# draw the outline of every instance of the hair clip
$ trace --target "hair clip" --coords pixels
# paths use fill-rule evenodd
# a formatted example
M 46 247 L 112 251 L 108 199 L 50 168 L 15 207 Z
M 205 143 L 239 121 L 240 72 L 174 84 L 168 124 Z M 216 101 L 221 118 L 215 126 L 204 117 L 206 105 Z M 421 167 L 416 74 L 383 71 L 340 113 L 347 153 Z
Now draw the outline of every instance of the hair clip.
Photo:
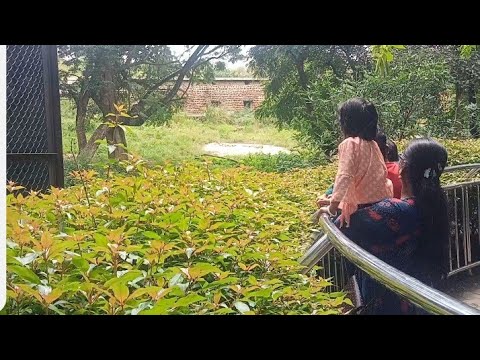
M 437 175 L 436 171 L 431 169 L 432 168 L 427 168 L 429 169 L 426 169 L 424 173 L 424 177 L 428 179 L 432 178 L 432 179 L 436 177 Z
M 427 169 L 426 169 L 424 173 L 424 177 L 428 179 L 430 176 L 430 174 L 432 170 L 433 169 L 429 168 Z

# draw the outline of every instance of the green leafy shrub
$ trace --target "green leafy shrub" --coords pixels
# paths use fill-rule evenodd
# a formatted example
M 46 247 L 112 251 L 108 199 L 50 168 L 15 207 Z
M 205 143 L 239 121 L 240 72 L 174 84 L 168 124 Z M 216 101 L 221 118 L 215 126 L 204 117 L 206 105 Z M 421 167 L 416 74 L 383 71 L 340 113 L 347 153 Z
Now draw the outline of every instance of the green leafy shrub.
M 442 139 L 436 138 L 436 140 L 445 146 L 448 152 L 448 165 L 450 166 L 464 164 L 476 163 L 480 163 L 480 140 L 470 139 L 458 140 L 446 139 Z M 399 152 L 402 152 L 408 144 L 412 139 L 396 142 Z
M 280 153 L 275 155 L 261 154 L 250 155 L 242 160 L 243 165 L 250 166 L 258 170 L 268 172 L 286 172 L 294 169 L 311 168 L 316 166 L 323 165 L 327 162 L 326 158 L 310 153 L 305 154 L 291 153 L 290 154 L 284 153 Z
M 448 152 L 448 166 L 452 166 L 465 164 L 480 163 L 480 140 L 468 139 L 462 140 L 440 139 L 435 139 L 445 146 Z M 470 171 L 458 171 L 451 173 L 445 173 L 441 178 L 443 184 L 450 184 L 456 182 L 461 182 L 465 180 L 469 172 Z M 408 144 L 410 140 L 404 140 L 397 143 L 399 152 L 402 152 Z M 476 174 L 476 177 L 480 177 L 480 174 Z M 472 179 L 470 175 L 468 179 Z
M 206 122 L 216 124 L 227 124 L 232 123 L 231 118 L 232 120 L 232 112 L 230 112 L 220 107 L 214 106 L 208 106 L 204 116 L 203 119 Z
M 314 206 L 315 195 L 330 185 L 335 168 L 331 167 L 293 171 L 287 176 L 275 173 L 260 173 L 244 167 L 222 170 L 212 169 L 209 163 L 177 166 L 167 164 L 161 167 L 149 168 L 140 160 L 134 159 L 126 165 L 127 177 L 111 173 L 104 179 L 92 170 L 83 170 L 72 175 L 86 184 L 63 189 L 52 188 L 50 194 L 20 194 L 18 187 L 10 184 L 7 199 L 7 273 L 8 299 L 5 312 L 11 314 L 338 314 L 348 302 L 343 293 L 325 293 L 328 280 L 299 274 L 298 260 L 309 240 L 309 217 Z
M 274 125 L 275 121 L 271 118 L 267 117 L 260 119 L 256 119 L 254 111 L 250 109 L 246 109 L 239 111 L 228 111 L 221 107 L 215 106 L 209 106 L 206 111 L 204 117 L 202 118 L 204 122 L 211 124 L 225 124 L 239 126 L 245 126 L 257 124 L 270 125 Z
M 299 274 L 298 259 L 310 242 L 310 219 L 316 196 L 327 189 L 334 179 L 337 164 L 292 170 L 286 174 L 278 173 L 277 164 L 257 166 L 271 172 L 258 171 L 251 167 L 217 168 L 210 162 L 185 164 L 180 166 L 170 164 L 149 168 L 138 158 L 112 171 L 86 169 L 72 174 L 72 179 L 77 185 L 62 190 L 53 188 L 49 194 L 21 194 L 18 187 L 9 184 L 7 200 L 7 305 L 4 312 L 10 314 L 225 314 L 233 313 L 258 314 L 338 314 L 349 302 L 341 292 L 326 294 L 327 280 Z M 448 148 L 451 165 L 480 161 L 480 141 L 441 141 Z M 447 174 L 442 178 L 446 183 L 458 180 L 458 174 Z M 401 151 L 407 142 L 398 143 Z

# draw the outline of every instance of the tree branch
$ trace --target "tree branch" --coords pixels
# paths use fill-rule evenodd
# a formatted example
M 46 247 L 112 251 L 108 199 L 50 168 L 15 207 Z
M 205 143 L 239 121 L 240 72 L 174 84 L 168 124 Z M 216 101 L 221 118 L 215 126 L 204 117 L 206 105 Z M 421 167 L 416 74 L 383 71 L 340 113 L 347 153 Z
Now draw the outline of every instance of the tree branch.
M 164 99 L 164 103 L 170 102 L 177 93 L 186 75 L 190 70 L 194 69 L 196 63 L 203 55 L 207 49 L 209 45 L 199 45 L 180 70 L 178 76 L 174 85 L 170 91 L 166 95 Z
M 184 90 L 182 94 L 179 98 L 179 100 L 183 99 L 186 93 L 189 89 L 191 86 L 193 82 L 194 76 L 194 71 L 196 70 L 193 70 L 188 84 L 186 89 Z

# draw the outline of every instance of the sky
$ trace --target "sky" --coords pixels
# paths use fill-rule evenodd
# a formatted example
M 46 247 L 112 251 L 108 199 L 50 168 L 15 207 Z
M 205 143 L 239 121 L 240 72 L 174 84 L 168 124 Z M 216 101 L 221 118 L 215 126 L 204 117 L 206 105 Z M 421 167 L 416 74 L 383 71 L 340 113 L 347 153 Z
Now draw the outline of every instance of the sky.
M 182 54 L 185 50 L 185 45 L 168 45 L 171 49 L 174 54 L 178 55 Z M 248 61 L 238 61 L 234 64 L 233 64 L 229 62 L 226 63 L 227 68 L 231 69 L 233 68 L 237 68 L 242 66 L 246 66 L 247 62 Z M 242 54 L 247 55 L 248 50 L 255 45 L 244 45 L 242 48 Z

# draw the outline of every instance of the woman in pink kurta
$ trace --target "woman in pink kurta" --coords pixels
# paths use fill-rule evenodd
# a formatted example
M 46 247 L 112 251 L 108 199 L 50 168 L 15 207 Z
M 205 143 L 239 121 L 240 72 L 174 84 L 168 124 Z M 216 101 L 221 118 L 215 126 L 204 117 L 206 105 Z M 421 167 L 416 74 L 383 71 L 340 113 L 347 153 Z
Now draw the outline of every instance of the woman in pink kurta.
M 354 98 L 341 105 L 339 109 L 339 120 L 345 139 L 339 146 L 339 164 L 334 189 L 329 206 L 322 207 L 318 213 L 326 213 L 334 216 L 341 208 L 340 224 L 349 225 L 351 215 L 360 207 L 364 207 L 393 196 L 393 189 L 391 181 L 387 179 L 387 171 L 383 156 L 375 140 L 377 133 L 378 115 L 374 105 L 361 98 Z

